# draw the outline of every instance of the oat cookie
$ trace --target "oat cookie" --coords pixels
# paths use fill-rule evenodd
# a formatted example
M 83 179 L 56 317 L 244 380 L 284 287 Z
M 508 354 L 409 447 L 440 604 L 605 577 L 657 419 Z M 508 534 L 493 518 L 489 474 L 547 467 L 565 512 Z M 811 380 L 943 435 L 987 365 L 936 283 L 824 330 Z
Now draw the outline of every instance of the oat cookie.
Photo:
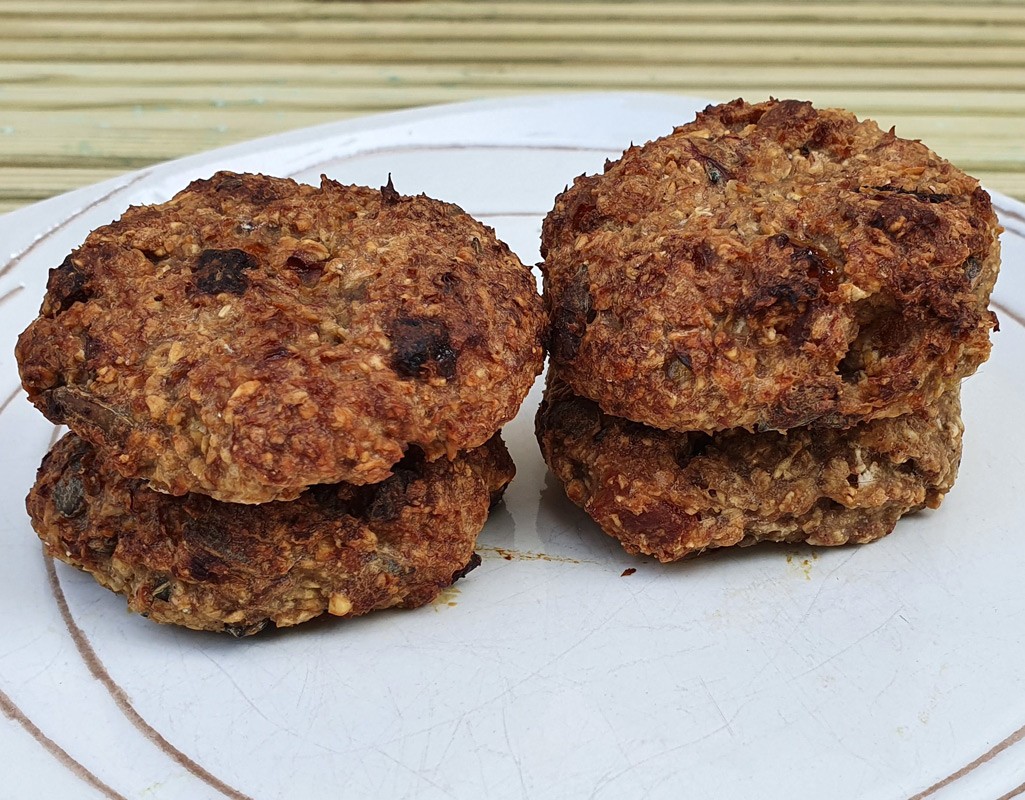
M 543 227 L 545 300 L 551 315 L 551 359 L 578 394 L 594 399 L 606 412 L 665 429 L 709 432 L 737 427 L 778 431 L 809 425 L 835 428 L 924 410 L 986 359 L 995 318 L 986 306 L 999 269 L 998 223 L 987 194 L 975 181 L 916 141 L 902 139 L 846 112 L 792 100 L 748 104 L 740 100 L 709 108 L 668 136 L 629 150 L 600 175 L 579 178 L 557 200 Z
M 92 574 L 100 584 L 127 597 L 129 608 L 156 621 L 244 636 L 271 624 L 280 627 L 298 624 L 324 613 L 348 617 L 390 607 L 416 607 L 432 601 L 440 591 L 479 563 L 473 547 L 490 509 L 514 474 L 513 464 L 498 433 L 484 445 L 450 460 L 425 461 L 419 451 L 411 450 L 383 483 L 359 486 L 343 484 L 317 486 L 295 500 L 254 506 L 223 503 L 195 493 L 178 498 L 150 490 L 142 480 L 123 478 L 90 444 L 71 433 L 62 438 L 44 459 L 26 504 L 33 524 L 49 554 Z
M 52 422 L 63 423 L 109 456 L 122 475 L 147 479 L 154 488 L 176 495 L 197 491 L 225 501 L 255 503 L 295 498 L 309 485 L 342 481 L 361 484 L 382 481 L 410 445 L 423 449 L 431 459 L 481 445 L 515 413 L 542 365 L 543 312 L 532 274 L 490 230 L 457 207 L 421 196 L 403 197 L 389 184 L 380 190 L 342 185 L 324 178 L 319 188 L 259 175 L 222 173 L 197 181 L 163 205 L 130 208 L 118 221 L 96 230 L 51 273 L 40 316 L 22 335 L 16 348 L 22 380 L 31 400 Z
M 901 516 L 925 507 L 936 508 L 957 477 L 963 430 L 958 389 L 951 390 L 921 411 L 894 418 L 875 420 L 846 429 L 794 429 L 786 433 L 731 430 L 714 434 L 667 432 L 604 414 L 595 402 L 575 396 L 568 384 L 551 375 L 537 418 L 537 434 L 545 459 L 570 498 L 631 553 L 651 555 L 668 562 L 711 549 L 766 541 L 828 545 L 869 542 L 890 533 Z

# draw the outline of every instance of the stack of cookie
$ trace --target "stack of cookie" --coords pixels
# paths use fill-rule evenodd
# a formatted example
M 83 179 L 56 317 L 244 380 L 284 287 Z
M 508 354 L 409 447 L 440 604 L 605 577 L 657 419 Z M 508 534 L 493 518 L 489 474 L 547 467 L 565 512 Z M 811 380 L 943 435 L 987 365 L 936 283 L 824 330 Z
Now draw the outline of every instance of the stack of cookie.
M 902 514 L 938 505 L 955 480 L 961 445 L 959 386 L 988 356 L 995 317 L 986 306 L 999 269 L 998 225 L 987 194 L 975 181 L 924 147 L 839 110 L 816 110 L 807 102 L 773 101 L 753 105 L 738 101 L 710 108 L 666 137 L 629 150 L 600 175 L 580 178 L 559 197 L 543 228 L 545 300 L 552 324 L 549 384 L 536 424 L 544 457 L 571 497 L 628 550 L 669 561 L 714 548 L 767 540 L 828 545 L 867 542 L 888 534 Z
M 514 473 L 498 431 L 514 415 L 542 366 L 543 311 L 532 274 L 489 229 L 449 203 L 399 195 L 390 183 L 379 191 L 322 180 L 320 188 L 263 176 L 220 173 L 192 184 L 164 205 L 131 208 L 120 220 L 95 231 L 50 276 L 40 315 L 20 337 L 16 356 L 29 399 L 52 421 L 71 429 L 44 460 L 28 502 L 31 519 L 50 554 L 90 572 L 104 585 L 127 596 L 129 607 L 155 620 L 245 636 L 272 624 L 294 625 L 325 612 L 347 617 L 379 608 L 422 605 L 479 562 L 473 546 L 490 508 Z

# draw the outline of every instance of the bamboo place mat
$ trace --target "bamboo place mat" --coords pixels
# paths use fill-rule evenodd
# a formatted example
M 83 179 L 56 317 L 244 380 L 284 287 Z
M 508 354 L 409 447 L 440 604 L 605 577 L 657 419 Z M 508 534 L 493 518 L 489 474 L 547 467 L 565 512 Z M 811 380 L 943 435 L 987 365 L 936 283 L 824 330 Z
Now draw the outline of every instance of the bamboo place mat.
M 152 163 L 272 133 L 375 112 L 468 99 L 553 91 L 651 90 L 721 99 L 795 97 L 847 108 L 928 145 L 992 187 L 1025 200 L 1025 2 L 776 2 L 610 3 L 336 2 L 305 0 L 170 2 L 166 0 L 0 0 L 0 212 Z

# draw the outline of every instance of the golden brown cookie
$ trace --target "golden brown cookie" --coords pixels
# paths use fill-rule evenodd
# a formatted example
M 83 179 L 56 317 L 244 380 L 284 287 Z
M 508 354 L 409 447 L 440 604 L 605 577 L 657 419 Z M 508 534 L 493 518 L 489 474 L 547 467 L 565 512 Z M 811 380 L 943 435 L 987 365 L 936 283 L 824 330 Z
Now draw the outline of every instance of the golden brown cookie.
M 732 430 L 712 434 L 667 432 L 604 414 L 594 402 L 575 396 L 569 386 L 549 373 L 549 384 L 535 423 L 544 458 L 572 501 L 583 508 L 606 533 L 618 539 L 629 553 L 651 555 L 668 562 L 711 549 L 766 541 L 828 545 L 869 542 L 890 533 L 901 516 L 925 507 L 936 508 L 954 483 L 960 459 L 963 428 L 960 417 L 959 389 L 955 388 L 921 411 L 893 418 L 872 421 L 847 429 L 792 429 L 787 433 Z
M 532 274 L 489 229 L 454 206 L 424 197 L 402 197 L 389 184 L 379 191 L 324 179 L 319 188 L 264 176 L 222 173 L 197 181 L 163 205 L 130 208 L 118 221 L 96 230 L 51 273 L 40 316 L 22 335 L 16 348 L 21 377 L 31 400 L 52 421 L 64 424 L 102 450 L 124 476 L 146 478 L 153 487 L 178 495 L 191 491 L 234 502 L 254 503 L 295 498 L 306 486 L 344 481 L 361 484 L 382 481 L 410 445 L 423 449 L 431 459 L 481 445 L 515 413 L 542 365 L 543 312 Z
M 419 451 L 410 451 L 383 483 L 368 485 L 319 485 L 292 502 L 274 502 L 258 506 L 223 503 L 197 493 L 176 497 L 152 491 L 142 480 L 123 478 L 89 443 L 69 433 L 45 457 L 26 504 L 33 524 L 49 554 L 92 574 L 100 584 L 127 597 L 129 608 L 159 622 L 244 636 L 257 632 L 269 624 L 281 627 L 298 624 L 324 613 L 348 617 L 383 608 L 422 606 L 480 562 L 473 549 L 490 507 L 514 475 L 514 466 L 499 435 L 453 460 L 425 461 Z
M 668 136 L 629 150 L 600 175 L 579 178 L 557 200 L 543 227 L 545 301 L 551 314 L 551 360 L 578 394 L 594 399 L 606 412 L 668 430 L 709 432 L 737 427 L 782 430 L 809 425 L 839 427 L 921 411 L 987 359 L 995 317 L 986 306 L 999 269 L 998 223 L 985 190 L 919 142 L 902 139 L 846 112 L 792 100 L 748 104 L 740 100 L 709 108 Z

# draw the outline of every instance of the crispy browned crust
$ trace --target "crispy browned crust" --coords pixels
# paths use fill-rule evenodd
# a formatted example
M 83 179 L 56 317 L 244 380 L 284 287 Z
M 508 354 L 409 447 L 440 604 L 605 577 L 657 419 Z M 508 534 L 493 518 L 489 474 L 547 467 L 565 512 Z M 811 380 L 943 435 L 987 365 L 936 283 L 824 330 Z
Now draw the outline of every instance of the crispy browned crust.
M 64 424 L 114 458 L 122 475 L 148 479 L 154 487 L 178 495 L 190 490 L 233 502 L 255 503 L 295 498 L 307 485 L 336 482 L 371 483 L 383 480 L 410 444 L 422 448 L 432 458 L 481 445 L 516 412 L 542 365 L 543 311 L 532 274 L 489 229 L 452 205 L 423 197 L 402 197 L 389 185 L 379 191 L 322 180 L 320 188 L 263 176 L 220 173 L 192 184 L 165 205 L 130 208 L 120 220 L 96 230 L 51 274 L 40 317 L 20 337 L 16 351 L 22 380 L 32 402 L 52 421 Z
M 998 223 L 986 192 L 973 180 L 918 142 L 905 140 L 839 109 L 815 110 L 808 102 L 774 100 L 752 105 L 739 100 L 708 109 L 667 137 L 628 150 L 601 175 L 579 178 L 557 200 L 543 227 L 545 299 L 551 315 L 551 359 L 578 394 L 595 399 L 606 412 L 665 429 L 708 432 L 736 427 L 783 430 L 808 425 L 835 427 L 922 410 L 988 357 L 995 317 L 986 307 L 999 267 Z
M 92 574 L 100 584 L 127 597 L 129 608 L 156 621 L 244 636 L 257 632 L 270 623 L 280 627 L 298 624 L 326 612 L 347 617 L 396 606 L 411 608 L 430 602 L 439 592 L 480 562 L 473 549 L 492 502 L 512 478 L 514 466 L 498 433 L 483 446 L 456 457 L 428 462 L 411 451 L 383 483 L 360 486 L 345 484 L 315 486 L 292 502 L 274 502 L 259 506 L 222 503 L 198 494 L 175 497 L 153 491 L 141 480 L 124 478 L 85 441 L 70 433 L 61 439 L 44 459 L 26 504 L 33 524 L 49 554 Z
M 594 402 L 573 395 L 570 386 L 552 376 L 535 423 L 544 458 L 570 498 L 631 553 L 651 555 L 668 562 L 711 549 L 766 541 L 831 545 L 870 542 L 891 532 L 902 514 L 938 505 L 955 480 L 961 453 L 962 427 L 958 389 L 950 390 L 931 406 L 913 414 L 870 422 L 847 429 L 794 429 L 786 433 L 772 432 L 752 433 L 737 429 L 714 434 L 666 432 L 604 414 Z

